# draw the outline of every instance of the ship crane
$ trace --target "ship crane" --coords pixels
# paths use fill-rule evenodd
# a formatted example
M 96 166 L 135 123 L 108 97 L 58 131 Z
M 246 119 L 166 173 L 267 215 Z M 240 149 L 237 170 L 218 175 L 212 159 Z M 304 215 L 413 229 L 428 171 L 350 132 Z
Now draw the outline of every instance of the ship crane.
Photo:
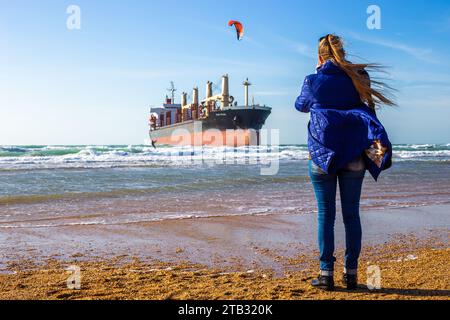
M 213 96 L 212 95 L 212 83 L 209 81 L 207 82 L 206 97 L 205 99 L 201 101 L 201 104 L 205 104 L 208 105 L 212 102 L 215 102 L 220 101 L 221 105 L 221 109 L 222 109 L 229 106 L 233 103 L 234 99 L 233 97 L 229 95 L 229 79 L 228 75 L 224 75 L 222 78 L 222 90 L 221 94 Z
M 182 100 L 181 104 L 183 109 L 189 109 L 193 107 L 197 107 L 199 105 L 198 92 L 198 87 L 194 87 L 193 89 L 192 96 L 192 102 L 189 104 L 187 104 L 187 93 L 185 92 L 183 92 L 181 97 L 182 99 Z

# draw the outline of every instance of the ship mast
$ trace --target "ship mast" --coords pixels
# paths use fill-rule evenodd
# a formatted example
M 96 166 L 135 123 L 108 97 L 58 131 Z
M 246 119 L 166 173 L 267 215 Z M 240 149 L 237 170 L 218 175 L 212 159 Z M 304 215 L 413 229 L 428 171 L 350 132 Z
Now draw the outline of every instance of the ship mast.
M 175 104 L 175 93 L 177 90 L 174 85 L 174 83 L 172 80 L 170 83 L 170 88 L 167 89 L 168 92 L 171 93 L 171 103 L 174 104 Z
M 245 108 L 248 108 L 249 106 L 249 86 L 253 85 L 249 82 L 248 77 L 243 83 L 243 84 L 245 88 Z M 254 106 L 254 102 L 252 102 L 253 104 Z

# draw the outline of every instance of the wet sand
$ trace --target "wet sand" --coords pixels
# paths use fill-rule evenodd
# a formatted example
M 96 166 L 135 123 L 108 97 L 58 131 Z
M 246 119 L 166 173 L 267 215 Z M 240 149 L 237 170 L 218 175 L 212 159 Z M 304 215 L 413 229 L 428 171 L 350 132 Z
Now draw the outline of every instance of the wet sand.
M 203 264 L 212 267 L 240 266 L 244 268 L 269 267 L 281 272 L 284 267 L 275 257 L 292 257 L 300 252 L 311 253 L 316 247 L 316 213 L 292 215 L 234 216 L 161 221 L 111 225 L 83 225 L 42 228 L 17 228 L 0 230 L 0 273 L 3 266 L 10 261 L 15 261 L 33 259 L 38 261 L 53 258 L 61 260 L 70 259 L 73 255 L 82 256 L 88 259 L 107 259 L 125 255 L 145 260 L 157 260 L 174 263 L 184 261 Z M 434 206 L 362 211 L 363 237 L 364 245 L 369 246 L 387 243 L 398 234 L 415 234 L 419 239 L 434 236 L 447 237 L 450 229 L 450 205 L 438 205 Z M 342 249 L 344 245 L 344 230 L 341 216 L 338 212 L 336 226 L 336 247 Z
M 356 300 L 377 299 L 417 299 L 450 300 L 450 289 L 448 263 L 450 259 L 450 250 L 442 248 L 443 244 L 430 239 L 412 250 L 408 244 L 413 238 L 403 237 L 388 245 L 382 245 L 365 249 L 360 265 L 360 271 L 375 266 L 380 270 L 380 287 L 370 290 L 367 285 L 367 276 L 373 275 L 362 271 L 359 278 L 360 285 L 357 290 L 349 292 L 337 281 L 336 292 L 326 292 L 310 287 L 309 283 L 315 273 L 311 256 L 298 256 L 288 260 L 292 265 L 299 264 L 304 266 L 302 270 L 287 272 L 280 276 L 274 275 L 270 269 L 249 270 L 242 272 L 209 268 L 200 265 L 184 264 L 146 263 L 136 260 L 125 262 L 123 257 L 99 262 L 81 262 L 76 259 L 64 262 L 49 260 L 44 265 L 36 266 L 33 262 L 25 261 L 9 266 L 10 274 L 0 275 L 0 299 L 153 299 L 157 300 L 176 299 L 281 299 L 286 300 L 309 299 L 352 299 Z M 69 274 L 66 270 L 71 265 L 78 265 L 81 270 L 81 287 L 77 290 L 67 288 L 67 281 Z M 338 275 L 342 273 L 340 266 L 336 271 Z M 338 256 L 343 256 L 341 251 Z
M 212 299 L 409 299 L 450 299 L 448 235 L 450 224 L 450 205 L 366 211 L 362 215 L 364 234 L 364 250 L 360 265 L 362 286 L 366 283 L 366 270 L 368 265 L 378 265 L 382 271 L 382 290 L 370 291 L 363 287 L 355 293 L 348 293 L 340 289 L 334 293 L 326 293 L 310 288 L 308 284 L 317 271 L 316 230 L 316 215 L 241 216 L 178 220 L 119 225 L 56 227 L 58 228 L 12 229 L 1 230 L 1 237 L 0 299 Z M 80 266 L 82 274 L 82 290 L 68 290 L 65 283 L 69 273 L 64 269 L 71 265 Z M 336 228 L 337 256 L 337 276 L 342 272 L 344 232 L 339 214 Z

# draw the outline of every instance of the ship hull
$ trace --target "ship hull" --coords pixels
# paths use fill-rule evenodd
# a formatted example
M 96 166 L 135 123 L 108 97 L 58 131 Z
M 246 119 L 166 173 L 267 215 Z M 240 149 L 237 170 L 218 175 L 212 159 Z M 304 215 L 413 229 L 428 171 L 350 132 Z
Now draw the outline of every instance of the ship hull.
M 239 147 L 241 146 L 260 145 L 260 131 L 271 112 L 269 107 L 258 107 L 249 108 L 235 107 L 224 110 L 212 111 L 207 119 L 197 120 L 192 120 L 160 128 L 150 131 L 150 140 L 159 145 L 175 145 L 180 146 L 199 145 L 222 146 L 230 146 Z

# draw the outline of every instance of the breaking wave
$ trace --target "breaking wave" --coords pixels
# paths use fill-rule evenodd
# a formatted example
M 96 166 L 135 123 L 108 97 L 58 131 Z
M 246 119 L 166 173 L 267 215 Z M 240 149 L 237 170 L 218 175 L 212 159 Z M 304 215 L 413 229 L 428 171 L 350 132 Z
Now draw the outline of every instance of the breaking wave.
M 175 147 L 163 146 L 156 149 L 145 145 L 109 145 L 107 146 L 0 146 L 0 170 L 19 170 L 65 168 L 100 168 L 123 167 L 154 166 L 183 166 L 196 165 L 200 162 L 212 165 L 242 161 L 252 164 L 262 163 L 276 159 L 283 161 L 308 160 L 308 150 L 306 145 L 285 145 L 277 147 L 242 147 L 238 148 L 226 147 Z M 394 146 L 394 158 L 400 161 L 450 161 L 450 143 L 445 144 L 403 144 Z

